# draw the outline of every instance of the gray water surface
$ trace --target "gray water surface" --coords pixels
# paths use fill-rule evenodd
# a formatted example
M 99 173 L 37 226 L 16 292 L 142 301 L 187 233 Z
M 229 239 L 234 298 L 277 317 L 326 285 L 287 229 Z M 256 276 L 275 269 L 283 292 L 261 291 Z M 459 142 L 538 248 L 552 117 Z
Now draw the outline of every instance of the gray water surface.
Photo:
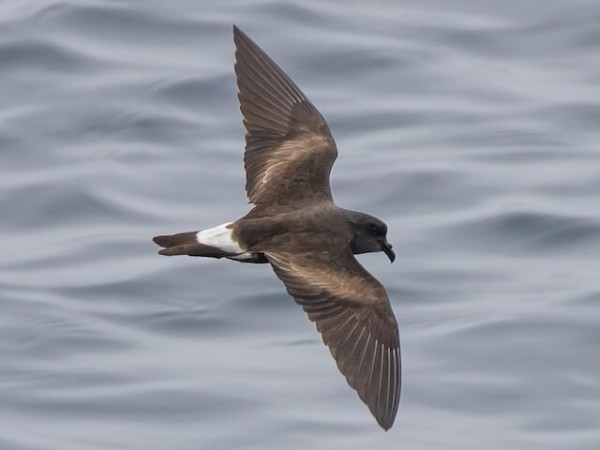
M 599 449 L 600 445 L 600 3 L 592 1 L 397 2 L 273 1 L 91 1 L 3 0 L 0 7 L 0 450 L 193 449 Z M 210 227 L 245 215 L 242 127 L 233 72 L 232 23 L 250 35 L 282 66 L 327 118 L 340 151 L 331 179 L 337 204 L 384 218 L 398 258 L 392 266 L 383 254 L 360 256 L 360 261 L 386 286 L 399 323 L 403 356 L 403 393 L 395 426 L 385 434 L 341 376 L 312 323 L 287 294 L 269 267 L 183 257 L 159 257 L 151 236 Z

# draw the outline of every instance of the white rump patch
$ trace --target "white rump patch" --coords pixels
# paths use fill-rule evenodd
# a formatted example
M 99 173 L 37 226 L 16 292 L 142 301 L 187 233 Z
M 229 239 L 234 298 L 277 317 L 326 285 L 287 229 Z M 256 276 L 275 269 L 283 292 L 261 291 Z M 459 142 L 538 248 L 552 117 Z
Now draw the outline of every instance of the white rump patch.
M 233 237 L 233 229 L 228 227 L 233 222 L 229 222 L 210 229 L 200 231 L 196 234 L 196 238 L 199 243 L 220 249 L 226 252 L 235 254 L 231 256 L 227 256 L 228 259 L 243 261 L 255 257 L 252 253 L 244 251 Z
M 232 228 L 227 228 L 233 222 L 229 222 L 210 229 L 200 231 L 196 234 L 196 238 L 199 243 L 220 249 L 226 252 L 231 253 L 240 254 L 244 252 L 244 251 L 234 239 L 232 235 L 233 231 Z

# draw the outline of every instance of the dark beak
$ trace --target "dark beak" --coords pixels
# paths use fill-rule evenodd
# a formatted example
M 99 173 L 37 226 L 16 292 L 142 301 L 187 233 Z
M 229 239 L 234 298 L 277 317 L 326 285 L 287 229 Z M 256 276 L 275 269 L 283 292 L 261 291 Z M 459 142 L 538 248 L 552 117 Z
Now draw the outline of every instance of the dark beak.
M 394 252 L 392 249 L 392 245 L 385 241 L 383 242 L 382 243 L 382 251 L 387 255 L 390 260 L 391 263 L 393 263 L 396 257 Z

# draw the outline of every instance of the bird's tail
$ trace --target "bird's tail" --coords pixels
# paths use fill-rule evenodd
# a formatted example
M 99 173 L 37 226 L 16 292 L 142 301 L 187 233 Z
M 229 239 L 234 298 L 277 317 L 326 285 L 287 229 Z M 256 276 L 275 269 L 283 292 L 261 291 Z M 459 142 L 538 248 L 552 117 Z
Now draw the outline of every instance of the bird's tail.
M 184 232 L 170 235 L 155 236 L 152 241 L 164 248 L 159 251 L 159 254 L 168 256 L 179 255 L 183 255 L 209 257 L 218 258 L 234 256 L 235 254 L 213 246 L 204 244 L 198 241 L 198 232 Z

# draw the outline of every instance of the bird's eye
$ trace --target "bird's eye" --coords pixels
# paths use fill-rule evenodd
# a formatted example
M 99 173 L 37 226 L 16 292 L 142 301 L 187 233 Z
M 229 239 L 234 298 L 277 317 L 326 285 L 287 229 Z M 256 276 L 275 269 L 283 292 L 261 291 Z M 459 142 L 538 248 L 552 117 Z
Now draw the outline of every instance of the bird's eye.
M 379 228 L 375 225 L 371 225 L 369 229 L 371 233 L 371 234 L 376 235 L 380 234 Z

